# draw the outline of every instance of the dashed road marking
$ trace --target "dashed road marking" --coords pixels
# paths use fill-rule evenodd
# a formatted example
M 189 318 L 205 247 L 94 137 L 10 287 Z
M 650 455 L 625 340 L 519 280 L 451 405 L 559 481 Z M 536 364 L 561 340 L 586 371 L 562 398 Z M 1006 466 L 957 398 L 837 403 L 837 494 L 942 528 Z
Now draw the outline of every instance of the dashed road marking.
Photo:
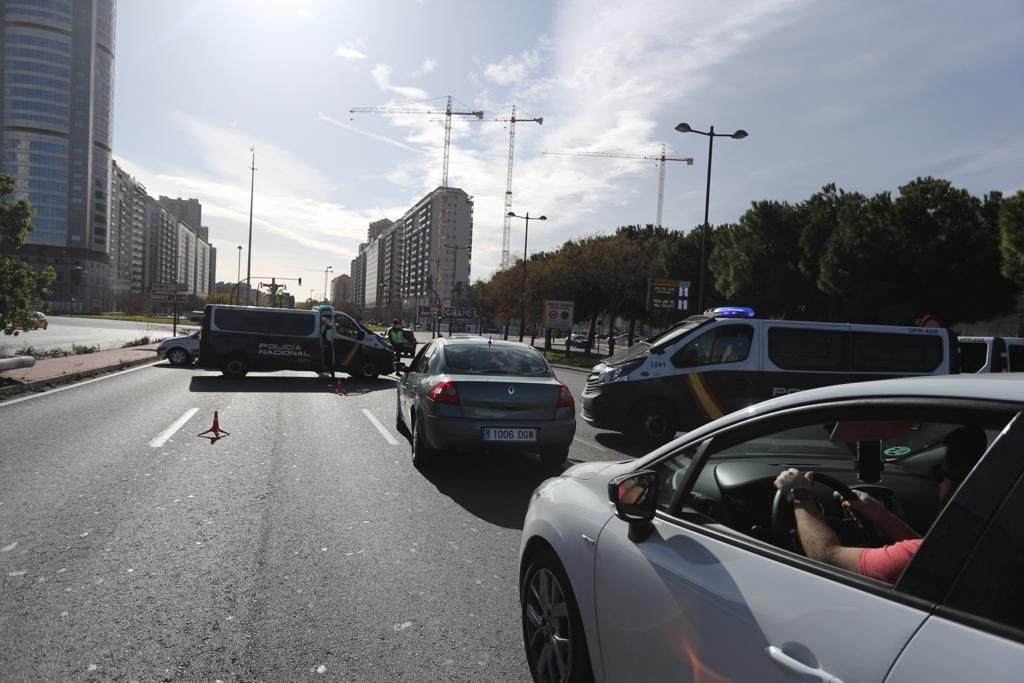
M 399 443 L 390 433 L 385 427 L 373 414 L 370 410 L 364 408 L 362 411 L 368 419 L 384 437 L 389 444 L 395 446 L 399 445 Z
M 160 447 L 170 438 L 193 416 L 198 412 L 198 408 L 192 408 L 187 411 L 149 443 L 150 447 L 156 448 Z

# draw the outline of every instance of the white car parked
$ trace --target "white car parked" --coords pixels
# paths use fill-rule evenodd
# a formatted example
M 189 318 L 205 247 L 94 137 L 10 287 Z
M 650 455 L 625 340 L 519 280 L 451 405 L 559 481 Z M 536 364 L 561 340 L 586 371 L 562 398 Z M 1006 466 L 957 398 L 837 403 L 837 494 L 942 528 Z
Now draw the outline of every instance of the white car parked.
M 1024 667 L 1024 417 L 1024 382 L 1011 375 L 954 375 L 845 384 L 810 390 L 753 405 L 702 426 L 637 461 L 582 463 L 543 483 L 534 491 L 524 524 L 520 561 L 520 590 L 524 644 L 535 681 L 965 681 L 1019 681 Z M 863 554 L 895 540 L 839 503 L 863 490 L 904 521 L 921 545 L 898 562 L 892 584 L 870 577 Z M 820 510 L 843 547 L 861 557 L 860 571 L 847 570 L 805 557 L 794 529 L 794 500 L 807 511 Z M 952 432 L 984 433 L 975 446 L 987 449 L 957 487 L 950 472 Z M 772 482 L 789 467 L 815 472 L 813 486 L 785 496 Z M 939 503 L 939 490 L 951 496 L 945 506 Z
M 157 353 L 160 359 L 166 358 L 172 365 L 179 366 L 191 365 L 198 356 L 200 342 L 199 338 L 200 332 L 198 331 L 190 335 L 165 339 L 158 344 Z

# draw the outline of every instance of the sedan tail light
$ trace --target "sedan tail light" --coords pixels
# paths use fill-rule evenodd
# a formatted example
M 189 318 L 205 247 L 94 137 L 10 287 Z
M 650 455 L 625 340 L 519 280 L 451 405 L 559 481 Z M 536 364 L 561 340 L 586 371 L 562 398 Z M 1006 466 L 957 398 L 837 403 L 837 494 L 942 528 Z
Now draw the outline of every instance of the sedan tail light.
M 563 384 L 560 387 L 560 392 L 557 407 L 574 407 L 575 403 L 571 392 L 567 385 Z
M 435 385 L 427 394 L 428 398 L 438 403 L 443 403 L 458 406 L 461 404 L 455 381 L 449 380 L 444 380 Z

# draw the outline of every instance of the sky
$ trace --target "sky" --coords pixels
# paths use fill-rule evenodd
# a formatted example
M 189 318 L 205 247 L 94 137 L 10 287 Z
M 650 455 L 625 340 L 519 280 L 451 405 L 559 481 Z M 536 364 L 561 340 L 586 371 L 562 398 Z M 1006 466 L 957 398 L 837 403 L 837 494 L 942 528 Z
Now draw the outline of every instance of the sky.
M 325 277 L 346 273 L 371 220 L 396 219 L 441 182 L 444 117 L 429 114 L 351 113 L 353 106 L 443 110 L 450 95 L 454 111 L 485 111 L 483 120 L 453 115 L 448 182 L 475 198 L 472 280 L 487 279 L 500 265 L 509 144 L 508 118 L 543 118 L 543 124 L 521 121 L 516 125 L 512 209 L 549 219 L 531 223 L 527 246 L 521 219 L 512 221 L 511 254 L 554 249 L 570 238 L 612 233 L 620 225 L 656 222 L 659 164 L 653 160 L 554 155 L 545 151 L 609 152 L 658 156 L 664 144 L 670 157 L 693 158 L 694 163 L 667 161 L 662 224 L 673 230 L 690 231 L 703 222 L 709 138 L 673 130 L 682 121 L 701 131 L 748 131 L 746 139 L 715 139 L 708 213 L 711 225 L 737 221 L 754 200 L 801 201 L 831 181 L 847 191 L 890 192 L 919 176 L 943 177 L 975 194 L 1024 190 L 1024 96 L 1020 68 L 1024 61 L 1024 5 L 1019 0 L 814 2 L 810 0 L 685 0 L 521 2 L 405 0 L 122 0 L 118 5 L 115 64 L 114 156 L 151 194 L 198 198 L 218 256 L 218 281 L 234 281 L 248 239 L 252 148 L 256 167 L 252 196 L 252 278 L 303 278 L 288 288 L 298 298 L 322 294 Z M 244 279 L 249 254 L 246 248 L 240 264 Z

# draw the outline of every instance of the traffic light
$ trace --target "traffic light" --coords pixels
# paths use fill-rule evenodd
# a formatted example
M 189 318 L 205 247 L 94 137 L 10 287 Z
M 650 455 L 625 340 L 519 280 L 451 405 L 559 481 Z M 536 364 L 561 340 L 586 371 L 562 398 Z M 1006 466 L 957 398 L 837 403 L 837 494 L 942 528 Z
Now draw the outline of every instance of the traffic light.
M 300 276 L 298 279 L 298 286 L 301 287 L 302 283 L 302 279 Z
M 438 313 L 437 316 L 437 320 L 438 322 L 442 322 L 444 321 L 444 317 L 443 313 Z

